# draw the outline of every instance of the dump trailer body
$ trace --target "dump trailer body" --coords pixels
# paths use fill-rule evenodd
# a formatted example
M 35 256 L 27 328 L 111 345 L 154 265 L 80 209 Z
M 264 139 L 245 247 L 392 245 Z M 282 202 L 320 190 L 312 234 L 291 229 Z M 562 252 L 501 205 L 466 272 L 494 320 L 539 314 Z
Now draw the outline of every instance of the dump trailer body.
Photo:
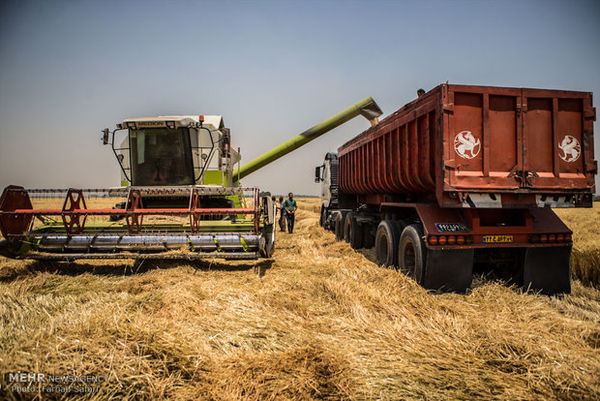
M 590 92 L 442 84 L 408 104 L 340 147 L 336 156 L 327 153 L 323 165 L 316 169 L 316 180 L 331 188 L 322 188 L 321 225 L 335 230 L 337 240 L 345 239 L 354 248 L 375 247 L 378 264 L 396 266 L 427 288 L 462 291 L 469 287 L 474 270 L 493 271 L 501 277 L 530 288 L 551 294 L 570 291 L 570 257 L 573 233 L 556 215 L 550 207 L 591 207 L 597 168 L 593 147 L 593 123 L 595 115 Z
M 576 206 L 591 206 L 594 181 L 597 165 L 593 158 L 593 125 L 595 110 L 592 106 L 592 94 L 588 92 L 443 84 L 439 86 L 382 120 L 380 124 L 362 133 L 338 149 L 340 175 L 339 188 L 342 193 L 366 195 L 372 202 L 393 194 L 411 195 L 411 199 L 424 199 L 433 194 L 441 207 L 522 207 L 527 205 Z

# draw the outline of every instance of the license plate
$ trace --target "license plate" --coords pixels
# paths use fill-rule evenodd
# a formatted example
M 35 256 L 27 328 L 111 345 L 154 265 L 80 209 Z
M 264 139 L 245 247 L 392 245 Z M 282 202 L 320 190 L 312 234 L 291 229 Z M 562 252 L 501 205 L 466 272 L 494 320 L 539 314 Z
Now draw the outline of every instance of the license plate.
M 483 238 L 483 242 L 486 243 L 509 243 L 514 242 L 514 240 L 513 235 L 484 235 Z

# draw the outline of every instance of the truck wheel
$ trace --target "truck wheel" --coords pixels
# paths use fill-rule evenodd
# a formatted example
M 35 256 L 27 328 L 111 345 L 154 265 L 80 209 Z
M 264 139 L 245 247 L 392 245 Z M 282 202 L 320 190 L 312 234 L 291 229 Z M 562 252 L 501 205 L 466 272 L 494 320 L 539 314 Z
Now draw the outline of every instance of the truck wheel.
M 321 207 L 320 218 L 320 222 L 319 220 L 320 226 L 325 228 L 325 225 L 327 213 L 327 209 L 322 205 Z
M 398 224 L 391 220 L 382 220 L 378 225 L 375 238 L 375 246 L 377 263 L 382 266 L 390 266 L 397 267 L 397 254 L 399 233 Z
M 372 224 L 368 223 L 363 223 L 362 227 L 363 247 L 368 249 L 373 247 L 375 242 L 375 237 L 372 232 L 372 228 L 373 228 Z
M 571 292 L 570 269 L 570 263 L 571 247 L 566 246 L 564 247 L 551 247 L 529 248 L 525 249 L 525 256 L 523 268 L 523 288 L 538 291 L 544 294 L 551 295 Z
M 345 214 L 347 213 L 342 212 L 338 213 L 337 212 L 334 222 L 334 229 L 335 233 L 336 241 L 342 241 L 344 238 L 344 222 Z
M 345 242 L 350 243 L 350 242 L 351 220 L 353 216 L 352 212 L 346 214 L 343 223 L 343 238 Z
M 359 249 L 362 247 L 363 243 L 362 228 L 358 222 L 354 213 L 350 212 L 346 216 L 344 228 L 344 235 L 346 242 L 350 243 L 351 247 L 354 249 Z
M 423 230 L 421 224 L 411 224 L 404 229 L 401 236 L 398 252 L 399 265 L 403 272 L 427 289 L 433 290 L 463 292 L 470 287 L 472 279 L 473 257 L 474 253 L 473 249 L 455 249 L 435 250 L 427 249 L 423 239 Z
M 413 224 L 405 227 L 402 232 L 399 243 L 398 252 L 398 265 L 402 272 L 416 281 L 421 285 L 423 282 L 423 275 L 426 265 L 426 257 L 427 250 L 422 239 L 423 235 L 422 229 L 418 224 Z

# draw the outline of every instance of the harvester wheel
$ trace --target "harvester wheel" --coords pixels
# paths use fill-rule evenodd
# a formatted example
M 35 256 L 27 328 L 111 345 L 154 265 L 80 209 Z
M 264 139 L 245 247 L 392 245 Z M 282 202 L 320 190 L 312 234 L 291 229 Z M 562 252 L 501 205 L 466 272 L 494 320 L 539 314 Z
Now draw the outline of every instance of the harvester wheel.
M 259 240 L 259 251 L 260 255 L 264 258 L 271 258 L 274 252 L 274 248 L 273 233 L 269 232 L 261 236 Z
M 375 240 L 375 246 L 377 263 L 382 266 L 388 266 L 397 267 L 397 254 L 399 233 L 398 224 L 391 220 L 383 220 L 378 224 Z
M 344 238 L 344 221 L 346 213 L 347 212 L 339 212 L 341 213 L 337 213 L 334 221 L 335 233 L 336 241 L 342 241 Z
M 22 242 L 20 241 L 14 242 L 10 242 L 6 240 L 0 240 L 0 256 L 3 256 L 9 258 L 13 258 L 17 257 L 19 252 L 18 251 L 22 246 Z
M 530 290 L 537 291 L 547 295 L 551 295 L 571 292 L 570 269 L 570 264 L 571 246 L 563 247 L 551 247 L 529 248 L 525 250 L 523 269 L 523 287 Z

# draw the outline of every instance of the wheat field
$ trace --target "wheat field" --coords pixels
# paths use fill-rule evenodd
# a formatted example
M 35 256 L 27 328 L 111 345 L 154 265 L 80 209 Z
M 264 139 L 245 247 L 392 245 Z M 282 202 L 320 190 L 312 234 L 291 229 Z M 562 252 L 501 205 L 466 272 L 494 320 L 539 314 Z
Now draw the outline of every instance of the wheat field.
M 65 264 L 18 261 L 0 258 L 0 399 L 78 399 L 291 400 L 589 400 L 600 399 L 600 290 L 575 280 L 572 294 L 553 298 L 524 292 L 500 283 L 476 279 L 468 294 L 431 294 L 394 270 L 377 267 L 366 254 L 354 251 L 345 243 L 335 242 L 334 235 L 318 227 L 318 199 L 301 199 L 295 234 L 277 233 L 277 249 L 272 261 L 191 263 L 147 261 L 141 264 L 102 261 Z M 41 386 L 29 393 L 16 393 L 7 378 L 8 372 L 36 372 L 78 375 L 101 375 L 107 379 L 93 386 L 95 391 L 83 394 L 44 393 Z M 574 271 L 595 267 L 597 273 L 599 209 L 560 213 L 575 231 Z M 596 262 L 583 254 L 589 249 L 596 252 Z
M 572 254 L 572 276 L 587 285 L 593 285 L 597 287 L 600 285 L 600 202 L 594 202 L 594 209 L 557 209 L 555 210 L 558 215 L 569 227 L 573 232 L 573 238 L 574 244 Z

